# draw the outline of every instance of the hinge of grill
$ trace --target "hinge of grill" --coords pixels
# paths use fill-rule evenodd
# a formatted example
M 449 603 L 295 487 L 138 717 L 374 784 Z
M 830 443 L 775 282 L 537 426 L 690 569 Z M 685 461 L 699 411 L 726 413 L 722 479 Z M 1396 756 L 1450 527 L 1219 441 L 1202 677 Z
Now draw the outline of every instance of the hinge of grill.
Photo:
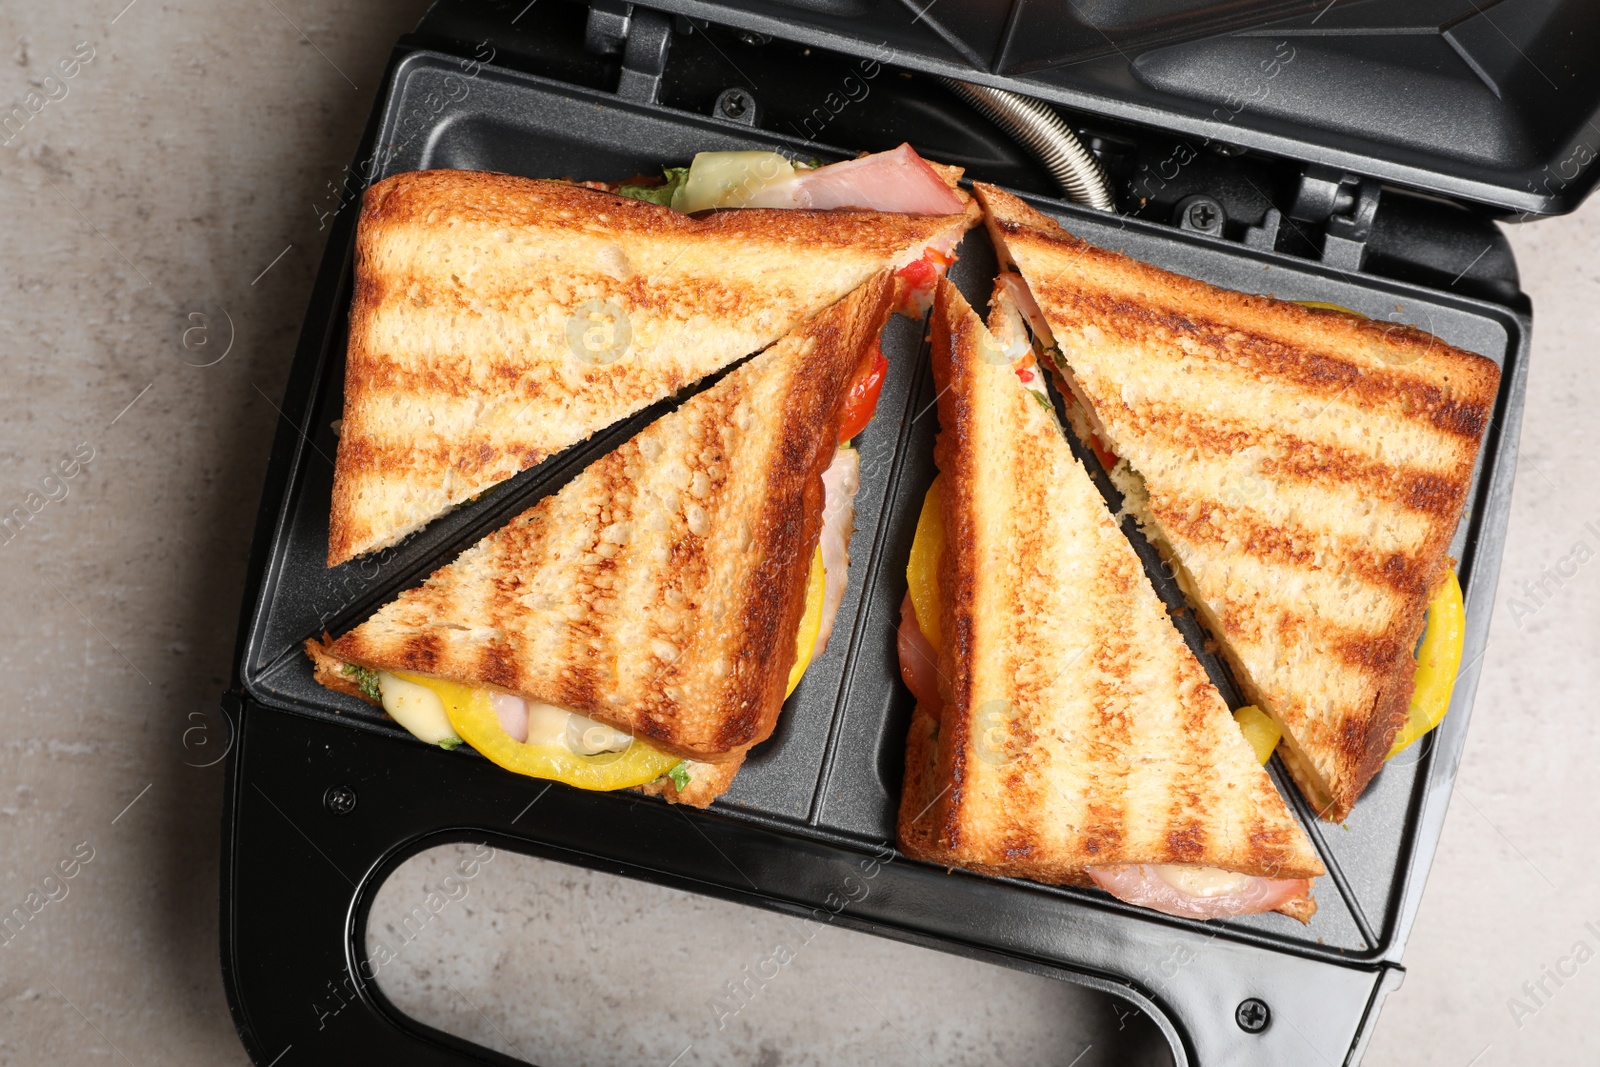
M 1303 174 L 1289 217 L 1299 221 L 1324 225 L 1324 239 L 1321 262 L 1341 270 L 1360 270 L 1382 189 L 1377 181 L 1320 165 L 1311 165 Z
M 621 0 L 591 0 L 585 34 L 585 46 L 589 51 L 604 55 L 622 54 L 622 67 L 616 90 L 618 96 L 633 101 L 650 104 L 658 103 L 671 38 L 672 20 L 668 15 Z

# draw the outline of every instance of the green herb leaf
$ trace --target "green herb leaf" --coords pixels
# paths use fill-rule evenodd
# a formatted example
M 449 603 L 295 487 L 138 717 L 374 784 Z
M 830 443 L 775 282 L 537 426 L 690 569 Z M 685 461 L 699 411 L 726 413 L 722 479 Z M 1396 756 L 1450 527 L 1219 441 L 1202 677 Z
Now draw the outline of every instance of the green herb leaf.
M 665 181 L 662 185 L 624 185 L 616 189 L 619 195 L 667 207 L 671 206 L 675 194 L 687 179 L 690 168 L 662 168 Z
M 623 185 L 616 190 L 619 195 L 630 198 L 655 204 L 669 208 L 674 190 L 670 187 L 665 185 L 655 186 L 631 185 Z
M 382 704 L 382 695 L 379 683 L 379 672 L 352 664 L 345 663 L 341 671 L 347 676 L 353 678 L 356 686 L 361 693 L 370 700 L 378 704 Z
M 1054 411 L 1053 406 L 1046 396 L 1041 393 L 1031 389 L 1026 389 L 1030 396 L 1044 408 L 1052 412 Z
M 677 790 L 681 792 L 689 786 L 691 778 L 687 761 L 681 761 L 666 773 L 672 780 Z
M 455 737 L 449 737 L 442 740 L 438 743 L 440 747 L 446 751 L 452 751 L 463 743 L 462 739 Z

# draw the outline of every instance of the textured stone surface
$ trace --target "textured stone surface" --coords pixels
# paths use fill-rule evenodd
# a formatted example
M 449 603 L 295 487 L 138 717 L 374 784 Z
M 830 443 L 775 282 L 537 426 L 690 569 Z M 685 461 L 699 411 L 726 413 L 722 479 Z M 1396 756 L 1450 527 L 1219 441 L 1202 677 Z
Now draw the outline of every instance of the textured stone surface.
M 8 911 L 84 841 L 94 856 L 0 953 L 0 1063 L 228 1064 L 246 1062 L 224 1002 L 217 953 L 217 888 L 221 766 L 192 767 L 209 759 L 188 713 L 212 707 L 227 680 L 248 545 L 279 397 L 323 240 L 315 210 L 351 155 L 394 38 L 417 20 L 425 4 L 177 3 L 149 0 L 59 4 L 29 1 L 0 7 L 0 111 L 8 111 L 83 41 L 94 55 L 0 154 L 0 504 L 9 512 L 82 442 L 94 456 L 0 554 L 0 908 Z
M 322 243 L 317 222 L 350 155 L 392 43 L 426 5 L 141 1 L 61 4 L 22 0 L 0 7 L 0 112 L 7 111 L 85 41 L 94 53 L 0 154 L 0 511 L 62 489 L 0 554 L 0 911 L 19 905 L 63 860 L 76 873 L 0 952 L 0 1064 L 103 1062 L 184 1066 L 244 1063 L 220 988 L 215 929 L 220 767 L 198 767 L 216 753 L 216 719 L 195 718 L 226 684 L 248 540 L 283 381 Z M 1600 301 L 1600 203 L 1573 218 L 1512 230 L 1538 320 L 1517 488 L 1494 626 L 1462 774 L 1407 958 L 1409 977 L 1384 1008 L 1368 1063 L 1452 1065 L 1595 1060 L 1600 963 L 1572 960 L 1577 941 L 1600 953 L 1600 856 L 1594 848 L 1595 677 L 1600 664 L 1600 561 L 1587 561 L 1531 616 L 1509 604 L 1583 540 L 1600 552 L 1600 492 L 1592 316 Z M 494 993 L 508 1013 L 518 1002 L 494 977 L 510 976 L 525 1001 L 564 995 L 532 984 L 541 952 L 583 959 L 597 930 L 669 924 L 684 945 L 714 945 L 703 978 L 765 957 L 769 915 L 725 917 L 706 902 L 620 884 L 591 886 L 574 874 L 512 877 L 509 863 L 472 890 L 495 917 L 441 941 L 417 964 Z M 889 1031 L 928 1036 L 918 1051 L 966 1060 L 1002 1054 L 995 1035 L 948 1018 L 970 964 L 842 941 L 796 966 L 770 1017 L 752 1016 L 724 1060 L 803 1062 L 797 1018 L 842 1020 L 812 1058 L 858 1052 L 919 1063 Z M 1079 999 L 1040 1031 L 1067 1051 L 1116 1039 L 1105 1001 Z M 487 1040 L 493 1031 L 436 981 L 413 984 L 418 1012 Z M 617 992 L 593 1002 L 570 992 L 566 1054 L 609 1013 L 652 993 Z M 891 1024 L 876 1030 L 859 1002 L 829 1001 L 841 975 L 865 975 Z M 589 921 L 545 926 L 553 884 Z M 391 887 L 402 898 L 431 877 L 420 862 Z M 684 1008 L 664 997 L 650 1002 L 663 1018 Z M 1003 1049 L 1026 1059 L 1024 1036 L 1011 1035 Z M 43 485 L 63 461 L 75 476 Z
M 1596 308 L 1600 306 L 1600 200 L 1593 199 L 1571 218 L 1508 228 L 1535 313 L 1534 342 L 1512 512 L 1490 637 L 1457 787 L 1405 959 L 1409 976 L 1383 1010 L 1366 1063 L 1451 1066 L 1593 1061 L 1600 1057 L 1600 1035 L 1592 1025 L 1600 995 L 1600 923 L 1600 853 L 1594 845 L 1600 795 L 1593 786 L 1600 741 L 1600 687 L 1600 379 L 1595 374 Z M 1524 586 L 1562 570 L 1568 577 L 1545 583 L 1551 595 L 1529 596 Z M 1513 1011 L 1513 996 L 1529 1010 Z
M 384 886 L 374 903 L 368 930 L 369 959 L 384 960 L 376 981 L 399 1007 L 426 1023 L 548 1067 L 650 1064 L 709 1065 L 989 1063 L 1101 1065 L 1168 1062 L 1165 1041 L 1145 1017 L 1122 1002 L 1063 983 L 817 923 L 476 845 L 442 847 L 408 861 Z

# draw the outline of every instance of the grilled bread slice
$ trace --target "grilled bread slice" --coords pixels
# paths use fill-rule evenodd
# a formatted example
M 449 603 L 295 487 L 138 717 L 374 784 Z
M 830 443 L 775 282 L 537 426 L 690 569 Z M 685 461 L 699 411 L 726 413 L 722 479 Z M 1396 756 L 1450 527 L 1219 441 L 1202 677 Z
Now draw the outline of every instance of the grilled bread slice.
M 1136 556 L 1047 407 L 1021 386 L 1011 359 L 954 288 L 941 281 L 933 315 L 933 355 L 940 423 L 936 447 L 946 545 L 939 566 L 941 644 L 937 651 L 942 708 L 919 702 L 910 732 L 898 837 L 908 855 L 943 864 L 1057 884 L 1090 885 L 1085 868 L 1127 864 L 1182 864 L 1276 879 L 1305 879 L 1324 874 L 1322 863 L 1153 591 Z M 1304 920 L 1315 908 L 1307 894 L 1277 908 Z
M 372 669 L 409 672 L 508 693 L 578 712 L 690 760 L 729 766 L 722 788 L 747 749 L 772 734 L 794 658 L 807 578 L 823 519 L 823 473 L 835 454 L 843 405 L 851 379 L 870 357 L 890 311 L 895 286 L 885 272 L 591 465 L 556 494 L 541 501 L 332 644 L 326 653 L 338 661 Z
M 1406 714 L 1413 688 L 1415 646 L 1429 601 L 1451 566 L 1447 556 L 1498 388 L 1496 364 L 1412 328 L 1220 289 L 1087 244 L 1008 193 L 979 185 L 994 244 L 1024 277 L 1064 360 L 1054 368 L 1086 408 L 1087 421 L 1121 461 L 1113 472 L 1144 530 L 1167 556 L 1198 613 L 1217 639 L 1247 697 L 1283 726 L 1283 754 L 1300 788 L 1321 816 L 1340 822 L 1381 765 Z
M 366 194 L 359 222 L 341 434 L 336 457 L 327 560 L 329 567 L 392 544 L 474 495 L 781 337 L 882 270 L 915 262 L 930 242 L 951 240 L 978 218 L 975 204 L 967 215 L 931 216 L 776 210 L 732 210 L 700 217 L 564 182 L 530 180 L 498 174 L 447 170 L 401 174 L 376 184 Z

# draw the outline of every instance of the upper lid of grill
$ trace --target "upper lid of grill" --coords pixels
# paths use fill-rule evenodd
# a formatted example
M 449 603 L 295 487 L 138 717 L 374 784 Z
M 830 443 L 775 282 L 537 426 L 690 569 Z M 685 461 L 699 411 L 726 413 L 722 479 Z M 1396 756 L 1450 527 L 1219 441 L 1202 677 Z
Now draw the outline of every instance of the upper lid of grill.
M 1206 143 L 1219 142 L 1333 167 L 1513 213 L 1558 214 L 1574 209 L 1593 187 L 1600 146 L 1600 67 L 1589 54 L 1600 37 L 1600 5 L 1578 0 L 1214 0 L 761 0 L 736 4 L 705 0 L 655 0 L 650 7 L 887 62 L 1004 87 L 1082 111 L 1161 128 Z

